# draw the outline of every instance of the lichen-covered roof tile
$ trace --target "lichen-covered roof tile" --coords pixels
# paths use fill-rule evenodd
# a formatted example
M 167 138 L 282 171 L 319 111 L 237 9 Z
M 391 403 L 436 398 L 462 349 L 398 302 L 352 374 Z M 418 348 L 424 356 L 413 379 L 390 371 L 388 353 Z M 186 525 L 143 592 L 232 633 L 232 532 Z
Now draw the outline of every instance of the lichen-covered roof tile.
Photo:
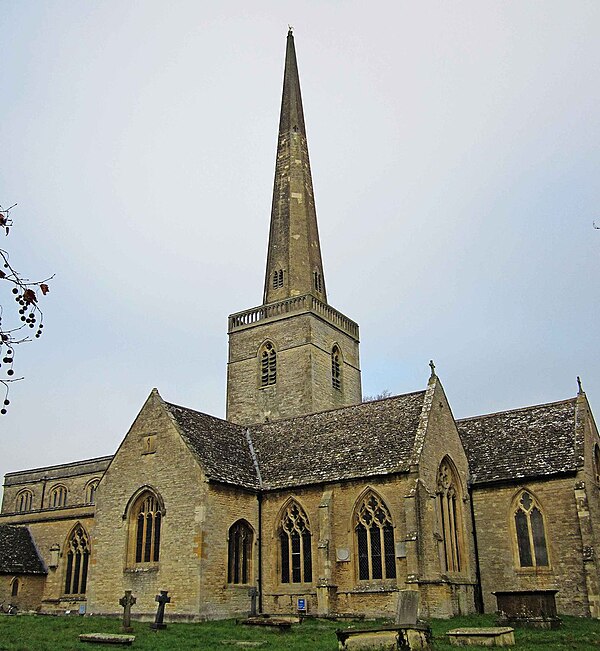
M 457 425 L 469 462 L 473 483 L 478 483 L 548 476 L 565 472 L 576 471 L 581 462 L 577 449 L 579 445 L 576 423 L 577 415 L 577 400 L 573 399 L 458 420 Z
M 252 427 L 251 434 L 259 463 L 264 487 L 268 489 L 274 489 L 373 476 L 407 471 L 424 400 L 425 392 L 421 391 L 395 397 L 289 419 Z
M 34 543 L 28 528 L 23 526 L 4 525 L 0 525 L 0 574 L 46 574 L 47 571 Z
M 258 477 L 251 456 L 244 427 L 226 421 L 194 410 L 164 402 L 165 405 L 179 426 L 182 437 L 199 460 L 208 478 L 214 480 L 232 484 L 255 490 L 259 488 Z

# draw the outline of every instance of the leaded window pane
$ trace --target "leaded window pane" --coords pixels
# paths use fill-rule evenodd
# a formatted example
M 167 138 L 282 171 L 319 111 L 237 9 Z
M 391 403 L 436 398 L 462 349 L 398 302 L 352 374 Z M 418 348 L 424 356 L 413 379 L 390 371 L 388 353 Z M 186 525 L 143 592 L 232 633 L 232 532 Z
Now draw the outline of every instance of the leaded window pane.
M 280 537 L 281 545 L 281 560 L 282 564 L 281 579 L 283 583 L 291 583 L 312 582 L 311 535 L 306 515 L 296 503 L 291 503 L 286 510 L 281 523 Z
M 281 553 L 281 579 L 282 583 L 290 583 L 289 568 L 289 539 L 287 534 L 282 531 L 280 535 Z
M 530 516 L 535 558 L 537 566 L 548 566 L 548 556 L 544 528 L 543 517 L 540 511 L 537 507 L 534 507 L 531 512 Z
M 389 511 L 383 501 L 374 492 L 369 492 L 364 498 L 356 516 L 357 523 L 355 527 L 357 539 L 358 565 L 359 580 L 391 578 L 396 577 L 393 528 Z
M 384 543 L 385 566 L 386 578 L 396 578 L 396 568 L 395 551 L 393 529 L 389 524 L 383 527 Z
M 359 580 L 369 580 L 369 561 L 368 554 L 367 531 L 365 527 L 361 523 L 356 527 L 357 539 L 359 572 Z
M 529 567 L 533 566 L 530 544 L 529 533 L 529 529 L 527 515 L 522 510 L 518 510 L 515 516 L 515 521 L 520 564 L 523 567 Z

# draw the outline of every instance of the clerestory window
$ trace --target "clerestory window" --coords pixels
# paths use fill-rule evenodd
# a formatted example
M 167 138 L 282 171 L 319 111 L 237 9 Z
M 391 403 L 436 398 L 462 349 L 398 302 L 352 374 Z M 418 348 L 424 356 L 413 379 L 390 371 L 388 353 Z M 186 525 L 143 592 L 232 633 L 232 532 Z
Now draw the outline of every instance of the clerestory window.
M 383 579 L 396 578 L 396 567 L 393 526 L 389 510 L 381 498 L 373 491 L 369 491 L 360 501 L 355 512 L 355 528 L 358 563 L 358 575 L 360 580 Z
M 85 503 L 91 505 L 95 504 L 96 493 L 98 486 L 99 482 L 98 478 L 89 482 L 86 487 Z
M 24 489 L 17 494 L 16 499 L 16 511 L 21 512 L 27 512 L 32 510 L 33 496 L 32 492 L 28 489 Z
M 281 520 L 279 532 L 281 568 L 281 583 L 305 583 L 312 582 L 312 565 L 311 542 L 312 538 L 308 519 L 305 512 L 296 502 L 292 501 L 285 510 Z
M 514 512 L 514 523 L 516 535 L 518 552 L 518 562 L 521 567 L 548 567 L 549 563 L 544 520 L 540 505 L 530 492 L 522 491 L 516 498 Z
M 67 500 L 67 491 L 66 487 L 61 485 L 53 487 L 50 491 L 49 498 L 49 508 L 58 508 L 66 506 Z
M 276 384 L 277 374 L 277 355 L 274 347 L 271 342 L 266 342 L 261 348 L 259 353 L 260 367 L 260 386 L 264 387 Z

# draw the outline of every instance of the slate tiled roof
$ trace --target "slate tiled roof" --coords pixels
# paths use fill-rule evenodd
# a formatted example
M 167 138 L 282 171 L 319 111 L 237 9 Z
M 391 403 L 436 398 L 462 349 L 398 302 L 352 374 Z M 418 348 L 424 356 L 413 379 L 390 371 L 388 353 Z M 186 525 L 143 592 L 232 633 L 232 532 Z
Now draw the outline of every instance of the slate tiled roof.
M 182 437 L 196 456 L 207 475 L 211 479 L 252 489 L 259 489 L 258 477 L 253 463 L 245 433 L 245 428 L 218 418 L 187 408 L 164 402 L 164 404 L 179 426 Z
M 581 464 L 582 441 L 578 441 L 576 398 L 563 401 L 458 420 L 457 425 L 469 462 L 473 483 L 478 483 L 546 476 L 563 472 L 575 471 Z
M 22 526 L 0 525 L 0 574 L 47 574 L 47 571 L 42 560 L 39 555 L 28 528 Z
M 264 488 L 271 489 L 305 485 L 325 481 L 333 481 L 407 471 L 424 400 L 425 391 L 418 392 L 252 427 L 251 434 L 258 459 Z

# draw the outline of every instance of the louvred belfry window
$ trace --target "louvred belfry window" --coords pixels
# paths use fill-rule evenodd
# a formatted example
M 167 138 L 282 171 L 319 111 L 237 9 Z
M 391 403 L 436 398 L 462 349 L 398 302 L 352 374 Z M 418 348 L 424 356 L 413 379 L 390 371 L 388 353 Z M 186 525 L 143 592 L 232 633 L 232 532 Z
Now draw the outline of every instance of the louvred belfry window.
M 514 520 L 517 542 L 519 562 L 520 567 L 545 567 L 549 566 L 544 520 L 542 512 L 539 505 L 530 492 L 524 491 L 518 497 L 514 514 Z
M 33 496 L 32 492 L 26 488 L 17 494 L 16 503 L 16 510 L 19 512 L 27 512 L 32 510 Z
M 334 389 L 341 390 L 342 381 L 341 368 L 341 354 L 338 346 L 334 346 L 331 353 L 331 363 L 332 367 L 331 371 L 332 379 L 332 385 Z
M 359 580 L 382 579 L 396 578 L 396 568 L 393 526 L 389 510 L 381 498 L 372 491 L 369 491 L 362 500 L 355 516 L 355 528 L 357 547 Z
M 84 594 L 86 590 L 90 550 L 89 549 L 89 540 L 85 531 L 81 525 L 77 525 L 72 532 L 67 544 L 65 580 L 65 594 Z
M 261 347 L 260 354 L 260 385 L 263 387 L 273 385 L 276 383 L 277 369 L 277 357 L 276 352 L 271 342 L 267 342 Z
M 312 581 L 311 534 L 307 516 L 297 503 L 293 502 L 287 508 L 282 518 L 279 535 L 281 555 L 281 583 L 307 583 Z
M 135 563 L 153 563 L 158 562 L 159 557 L 162 515 L 157 497 L 151 493 L 147 492 L 139 498 L 133 511 L 133 522 L 135 529 Z
M 442 570 L 449 572 L 460 572 L 462 568 L 462 547 L 461 540 L 462 520 L 461 497 L 460 486 L 452 463 L 446 457 L 439 466 L 437 480 L 437 510 L 438 524 L 442 541 Z

